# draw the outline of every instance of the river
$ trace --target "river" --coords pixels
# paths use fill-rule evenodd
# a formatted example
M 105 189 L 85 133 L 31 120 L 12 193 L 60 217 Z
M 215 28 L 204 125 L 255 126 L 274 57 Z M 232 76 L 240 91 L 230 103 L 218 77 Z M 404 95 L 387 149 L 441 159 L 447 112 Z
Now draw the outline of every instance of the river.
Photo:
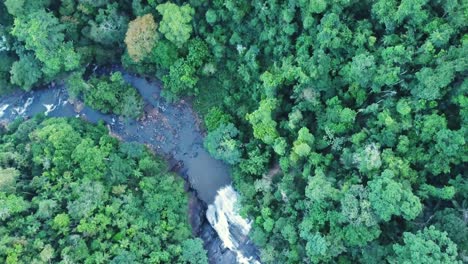
M 203 147 L 203 139 L 202 132 L 196 122 L 197 118 L 190 104 L 183 100 L 173 104 L 167 103 L 160 95 L 162 84 L 157 80 L 150 80 L 130 74 L 124 72 L 124 78 L 136 88 L 145 100 L 145 114 L 138 120 L 126 120 L 112 114 L 104 114 L 92 109 L 77 102 L 71 103 L 66 89 L 63 84 L 54 85 L 29 92 L 18 91 L 0 98 L 0 121 L 9 122 L 19 117 L 29 117 L 42 113 L 50 117 L 77 117 L 95 123 L 101 120 L 105 122 L 112 133 L 124 141 L 137 142 L 144 144 L 169 160 L 173 169 L 183 176 L 187 183 L 187 190 L 190 194 L 189 215 L 194 234 L 202 239 L 207 250 L 210 263 L 258 263 L 258 255 L 255 247 L 248 238 L 251 223 L 239 216 L 236 207 L 238 196 L 237 192 L 232 188 L 229 169 L 224 163 L 211 157 Z

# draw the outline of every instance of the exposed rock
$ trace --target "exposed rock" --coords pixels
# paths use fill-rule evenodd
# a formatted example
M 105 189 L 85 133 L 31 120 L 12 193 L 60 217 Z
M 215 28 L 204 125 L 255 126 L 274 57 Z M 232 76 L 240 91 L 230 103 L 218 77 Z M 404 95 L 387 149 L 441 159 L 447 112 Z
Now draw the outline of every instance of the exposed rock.
M 189 186 L 187 178 L 185 183 L 188 187 L 187 191 L 190 195 L 189 200 L 189 221 L 192 227 L 192 234 L 200 238 L 204 241 L 204 247 L 207 251 L 210 264 L 233 264 L 237 263 L 237 257 L 234 252 L 224 247 L 223 243 L 214 229 L 209 223 L 206 217 L 206 213 L 207 205 L 198 198 L 196 191 Z
M 205 208 L 201 201 L 197 198 L 194 192 L 192 192 L 194 191 L 190 192 L 189 203 L 189 221 L 192 227 L 192 234 L 195 236 L 199 236 L 203 223 L 206 221 L 205 216 Z
M 214 264 L 231 264 L 237 263 L 235 253 L 224 247 L 221 240 L 217 235 L 215 231 L 206 220 L 204 224 L 203 224 L 201 232 L 199 236 L 204 242 L 204 246 L 208 253 L 209 263 Z
M 76 100 L 77 101 L 73 101 L 69 103 L 73 104 L 74 108 L 74 110 L 76 113 L 80 113 L 84 108 L 84 103 L 80 101 Z

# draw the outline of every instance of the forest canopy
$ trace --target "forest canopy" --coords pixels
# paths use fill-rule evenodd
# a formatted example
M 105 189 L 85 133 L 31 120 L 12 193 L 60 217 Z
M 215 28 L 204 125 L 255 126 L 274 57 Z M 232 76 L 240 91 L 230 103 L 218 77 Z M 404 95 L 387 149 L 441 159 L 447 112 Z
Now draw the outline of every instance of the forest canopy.
M 187 216 L 188 204 L 181 177 L 169 172 L 165 161 L 151 153 L 145 146 L 134 143 L 122 143 L 110 136 L 104 124 L 93 125 L 77 119 L 52 118 L 44 120 L 39 117 L 25 121 L 17 120 L 1 132 L 0 148 L 0 258 L 3 263 L 13 264 L 20 263 L 207 263 L 206 253 L 203 249 L 201 240 L 193 238 Z
M 468 261 L 468 184 L 465 166 L 468 159 L 466 142 L 468 113 L 467 108 L 467 4 L 463 1 L 240 1 L 212 2 L 205 10 L 205 19 L 197 19 L 199 37 L 208 44 L 215 75 L 200 78 L 199 96 L 195 99 L 206 116 L 206 125 L 209 130 L 205 145 L 213 156 L 233 165 L 235 186 L 241 192 L 243 213 L 255 221 L 251 236 L 261 251 L 261 260 L 266 263 L 425 263 L 459 263 Z
M 4 0 L 0 6 L 0 91 L 5 92 L 13 86 L 28 90 L 55 79 L 81 80 L 86 66 L 121 64 L 127 71 L 161 79 L 164 85 L 163 96 L 170 101 L 189 96 L 205 123 L 207 134 L 204 145 L 213 157 L 232 165 L 234 186 L 240 192 L 242 213 L 253 220 L 251 237 L 259 249 L 263 263 L 406 263 L 460 263 L 468 261 L 468 181 L 465 167 L 468 160 L 467 134 L 468 110 L 468 37 L 467 33 L 468 3 L 462 0 L 362 0 L 218 1 L 109 0 L 24 1 Z M 90 83 L 106 94 L 95 97 L 84 94 L 84 100 L 103 111 L 110 108 L 106 98 L 120 98 L 121 91 L 105 78 L 91 79 Z M 11 181 L 18 173 L 5 166 L 4 179 Z

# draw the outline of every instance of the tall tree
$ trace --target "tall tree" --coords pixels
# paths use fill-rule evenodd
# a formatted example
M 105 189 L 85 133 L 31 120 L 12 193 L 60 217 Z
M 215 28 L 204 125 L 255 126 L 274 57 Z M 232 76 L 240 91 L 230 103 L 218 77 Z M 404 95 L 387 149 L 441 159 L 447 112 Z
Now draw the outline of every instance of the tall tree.
M 462 263 L 457 257 L 457 245 L 450 240 L 445 232 L 441 232 L 432 226 L 427 228 L 414 234 L 407 232 L 403 234 L 404 245 L 396 244 L 393 247 L 396 257 L 390 257 L 389 260 L 392 263 Z
M 39 10 L 22 17 L 15 18 L 14 26 L 11 33 L 19 40 L 25 42 L 25 48 L 33 51 L 37 59 L 43 63 L 42 70 L 47 78 L 52 78 L 62 71 L 68 71 L 78 68 L 80 61 L 80 55 L 75 51 L 71 42 L 64 42 L 64 32 L 65 28 L 53 14 L 44 10 Z
M 190 23 L 194 14 L 194 9 L 190 5 L 186 4 L 182 6 L 178 6 L 175 4 L 169 2 L 161 4 L 156 7 L 157 11 L 162 15 L 162 19 L 160 23 L 159 31 L 164 34 L 165 37 L 176 45 L 176 46 L 181 47 L 190 37 L 192 31 L 192 27 Z
M 126 42 L 128 52 L 130 56 L 135 62 L 139 62 L 149 54 L 155 46 L 157 38 L 157 25 L 154 20 L 152 14 L 147 14 L 137 18 L 129 23 L 128 28 L 125 39 L 125 44 Z

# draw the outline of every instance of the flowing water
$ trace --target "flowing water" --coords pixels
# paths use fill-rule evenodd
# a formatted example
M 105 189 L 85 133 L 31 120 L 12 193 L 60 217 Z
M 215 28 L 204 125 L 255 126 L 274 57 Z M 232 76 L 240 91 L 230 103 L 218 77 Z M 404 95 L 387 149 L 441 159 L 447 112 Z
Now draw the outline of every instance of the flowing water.
M 238 194 L 230 184 L 218 190 L 218 194 L 215 199 L 214 203 L 210 204 L 206 213 L 208 220 L 213 227 L 224 244 L 224 246 L 236 253 L 238 263 L 246 264 L 251 263 L 260 263 L 254 258 L 255 254 L 255 248 L 248 239 L 248 234 L 252 224 L 247 220 L 239 215 L 238 210 Z
M 224 246 L 235 253 L 238 263 L 258 263 L 256 250 L 248 238 L 251 223 L 240 216 L 236 207 L 238 195 L 232 187 L 228 167 L 223 163 L 211 157 L 203 147 L 203 139 L 202 134 L 196 122 L 196 117 L 190 105 L 182 100 L 176 104 L 169 104 L 160 96 L 161 84 L 157 81 L 148 81 L 144 78 L 124 73 L 125 80 L 133 85 L 140 93 L 146 102 L 144 117 L 140 120 L 124 120 L 113 114 L 104 114 L 85 106 L 79 112 L 77 104 L 71 104 L 65 87 L 60 85 L 30 92 L 16 92 L 10 95 L 0 98 L 0 119 L 7 122 L 11 121 L 19 117 L 30 117 L 41 113 L 50 117 L 72 117 L 81 118 L 95 123 L 102 120 L 107 124 L 112 133 L 126 141 L 143 143 L 158 153 L 179 161 L 185 175 L 191 186 L 196 192 L 199 199 L 209 205 L 206 217 L 216 231 Z

